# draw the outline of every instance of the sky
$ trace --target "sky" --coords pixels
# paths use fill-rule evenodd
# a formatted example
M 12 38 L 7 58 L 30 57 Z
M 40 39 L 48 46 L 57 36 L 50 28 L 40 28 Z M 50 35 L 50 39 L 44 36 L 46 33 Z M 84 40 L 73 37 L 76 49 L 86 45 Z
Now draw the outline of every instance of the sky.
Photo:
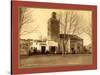
M 27 8 L 27 10 L 29 13 L 30 11 L 29 16 L 33 21 L 29 23 L 24 24 L 22 28 L 21 32 L 26 31 L 30 32 L 32 33 L 26 34 L 28 35 L 23 35 L 23 33 L 20 37 L 23 39 L 34 39 L 47 38 L 47 34 L 48 30 L 47 31 L 48 25 L 48 20 L 51 16 L 51 14 L 53 11 L 57 12 L 58 15 L 60 11 L 61 12 L 64 13 L 66 11 L 73 11 L 69 9 L 52 9 L 38 8 Z M 82 25 L 82 27 L 86 27 L 87 26 L 91 28 L 90 21 L 91 23 L 92 13 L 91 11 L 83 10 L 85 11 L 81 10 L 73 10 L 78 13 L 82 20 L 81 19 Z M 91 43 L 91 37 L 85 33 L 83 33 L 78 36 L 81 37 L 83 40 L 84 38 L 84 45 L 87 45 Z M 24 8 L 23 6 L 22 8 Z M 33 32 L 31 32 L 32 30 Z

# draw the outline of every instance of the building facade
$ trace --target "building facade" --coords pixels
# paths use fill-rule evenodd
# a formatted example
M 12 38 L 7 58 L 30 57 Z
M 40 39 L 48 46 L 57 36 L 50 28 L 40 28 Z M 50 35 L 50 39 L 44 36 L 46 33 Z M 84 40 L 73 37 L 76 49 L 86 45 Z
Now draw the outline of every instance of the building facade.
M 36 48 L 37 50 L 38 51 L 42 53 L 46 53 L 47 52 L 52 53 L 56 53 L 56 52 L 58 49 L 58 42 L 52 41 L 48 40 L 50 41 L 46 40 L 48 41 L 43 41 L 39 40 L 41 41 L 37 40 L 34 40 L 32 45 L 30 47 Z
M 33 40 L 31 39 L 20 39 L 19 42 L 19 49 L 20 55 L 27 55 L 31 45 L 33 44 Z
M 83 50 L 83 39 L 82 39 L 76 35 L 66 34 L 60 34 L 60 43 L 59 41 L 60 45 L 60 50 L 62 50 L 63 52 L 64 48 L 63 50 L 64 46 L 65 46 L 65 52 L 68 53 L 81 53 Z M 64 36 L 65 36 L 65 37 L 64 38 Z
M 51 18 L 49 19 L 48 24 L 48 40 L 58 41 L 60 29 L 60 22 L 56 17 L 56 12 L 52 12 Z

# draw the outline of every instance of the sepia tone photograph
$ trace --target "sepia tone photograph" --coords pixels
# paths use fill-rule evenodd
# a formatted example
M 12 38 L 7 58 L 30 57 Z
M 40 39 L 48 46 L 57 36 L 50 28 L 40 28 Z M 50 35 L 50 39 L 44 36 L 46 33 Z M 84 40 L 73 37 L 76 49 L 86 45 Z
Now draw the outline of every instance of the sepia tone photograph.
M 43 8 L 25 7 L 19 7 L 18 10 L 18 67 L 21 68 L 36 68 L 45 67 L 64 66 L 68 66 L 87 65 L 91 65 L 93 62 L 92 58 L 93 60 L 92 54 L 93 56 L 92 43 L 92 11 L 90 10 L 84 10 L 66 9 L 55 9 Z

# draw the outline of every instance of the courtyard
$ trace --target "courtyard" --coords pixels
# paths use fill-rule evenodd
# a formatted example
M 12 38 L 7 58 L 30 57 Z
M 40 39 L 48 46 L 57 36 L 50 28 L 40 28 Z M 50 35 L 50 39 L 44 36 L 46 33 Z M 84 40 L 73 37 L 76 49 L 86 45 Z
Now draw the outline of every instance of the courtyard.
M 41 67 L 45 67 L 60 66 L 70 66 L 83 65 L 87 65 L 92 64 L 92 54 L 68 54 L 66 55 L 35 55 L 22 58 L 19 59 L 19 67 L 22 68 L 34 68 L 32 67 L 36 68 Z

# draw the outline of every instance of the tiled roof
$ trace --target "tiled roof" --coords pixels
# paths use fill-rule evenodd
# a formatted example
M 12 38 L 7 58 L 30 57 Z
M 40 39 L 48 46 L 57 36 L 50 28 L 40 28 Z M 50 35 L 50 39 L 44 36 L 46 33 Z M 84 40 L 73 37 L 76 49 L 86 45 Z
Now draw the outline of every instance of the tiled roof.
M 65 39 L 66 38 L 70 37 L 71 39 L 78 40 L 83 40 L 83 39 L 76 35 L 69 34 L 65 34 L 64 36 L 64 34 L 60 34 L 60 38 L 64 38 L 65 35 Z

